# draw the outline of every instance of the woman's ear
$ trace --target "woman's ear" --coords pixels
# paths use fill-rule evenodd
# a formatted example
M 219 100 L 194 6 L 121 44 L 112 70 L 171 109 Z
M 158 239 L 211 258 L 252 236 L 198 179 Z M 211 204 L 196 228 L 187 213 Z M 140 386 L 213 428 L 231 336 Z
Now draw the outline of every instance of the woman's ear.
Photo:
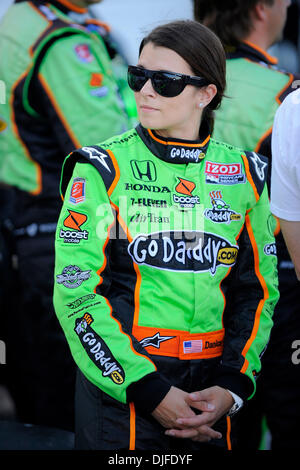
M 211 102 L 216 95 L 217 93 L 217 87 L 213 84 L 209 84 L 209 85 L 200 89 L 199 90 L 197 104 L 200 108 L 205 107 Z

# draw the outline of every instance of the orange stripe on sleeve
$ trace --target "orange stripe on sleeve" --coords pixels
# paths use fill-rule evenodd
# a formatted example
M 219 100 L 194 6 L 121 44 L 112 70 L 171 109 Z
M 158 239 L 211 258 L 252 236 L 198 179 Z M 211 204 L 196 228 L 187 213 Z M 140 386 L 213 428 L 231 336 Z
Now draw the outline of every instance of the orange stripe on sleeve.
M 265 281 L 259 269 L 259 257 L 258 250 L 255 238 L 253 232 L 249 215 L 248 213 L 246 216 L 246 225 L 247 229 L 250 239 L 253 250 L 254 256 L 254 267 L 257 278 L 258 278 L 263 290 L 263 297 L 260 301 L 256 310 L 254 324 L 251 335 L 246 344 L 241 354 L 245 357 L 250 348 L 252 344 L 256 337 L 259 326 L 260 316 L 265 302 L 269 296 L 268 289 Z M 248 366 L 248 360 L 246 358 L 243 366 L 240 371 L 244 374 Z
M 129 450 L 135 450 L 136 436 L 136 416 L 135 407 L 133 402 L 131 402 L 130 404 L 129 402 L 130 416 L 130 431 L 129 446 Z
M 226 439 L 227 445 L 227 450 L 232 450 L 231 437 L 231 418 L 228 416 L 226 417 L 227 425 Z
M 137 264 L 133 262 L 133 266 L 136 273 L 137 279 L 134 296 L 135 304 L 134 316 L 133 325 L 137 325 L 138 323 L 140 300 L 139 302 L 140 296 L 141 276 L 139 268 Z M 133 239 L 125 222 L 122 218 L 119 213 L 119 209 L 116 205 L 112 203 L 114 207 L 118 214 L 118 220 L 123 230 L 126 235 L 129 242 L 130 243 L 131 243 Z
M 72 1 L 66 0 L 58 0 L 58 2 L 65 6 L 72 11 L 82 14 L 87 13 L 87 8 L 78 6 L 73 3 Z
M 14 84 L 12 88 L 11 99 L 10 97 L 11 118 L 12 128 L 15 135 L 18 141 L 21 145 L 24 151 L 26 156 L 34 165 L 36 172 L 36 186 L 37 186 L 35 190 L 30 191 L 31 194 L 36 195 L 40 194 L 42 190 L 42 174 L 40 165 L 33 160 L 27 147 L 23 141 L 19 133 L 18 127 L 16 123 L 14 108 L 15 91 L 17 87 L 20 83 L 27 75 L 29 71 L 25 71 Z
M 254 193 L 255 195 L 256 201 L 260 200 L 259 199 L 259 195 L 250 172 L 248 159 L 247 159 L 245 155 L 242 155 L 242 157 L 244 164 L 247 178 L 251 185 Z
M 66 131 L 73 143 L 75 148 L 77 148 L 81 147 L 81 145 L 78 139 L 77 139 L 70 126 L 63 114 L 57 103 L 55 98 L 48 84 L 44 78 L 41 74 L 38 74 L 39 79 L 50 101 Z
M 107 152 L 111 158 L 116 174 L 114 179 L 109 189 L 108 190 L 108 196 L 110 197 L 114 190 L 119 180 L 120 176 L 120 172 L 118 164 L 116 159 L 112 151 L 108 149 Z
M 100 278 L 99 283 L 95 286 L 94 293 L 96 293 L 97 286 L 102 284 L 103 280 L 101 273 L 104 271 L 107 264 L 107 258 L 105 253 L 106 247 L 109 241 L 110 237 L 110 232 L 115 223 L 115 219 L 108 228 L 107 233 L 107 237 L 103 245 L 102 250 L 104 259 L 102 265 L 97 272 L 97 273 Z
M 231 273 L 232 267 L 230 267 L 224 278 L 220 281 L 219 286 L 219 288 L 223 297 L 224 303 L 224 305 L 222 315 L 222 325 L 224 329 L 224 314 L 226 307 L 226 302 L 227 304 L 226 298 L 223 291 L 221 287 L 222 283 L 229 275 Z M 243 224 L 237 236 L 236 237 L 236 241 L 237 243 L 243 230 L 245 224 Z
M 289 80 L 288 82 L 282 90 L 280 90 L 280 91 L 276 97 L 276 100 L 279 105 L 281 105 L 283 100 L 282 101 L 281 97 L 288 88 L 290 87 L 294 80 L 294 75 L 290 73 L 289 76 Z
M 274 232 L 274 236 L 277 236 L 279 233 L 281 229 L 280 224 L 278 217 L 277 217 L 273 215 L 274 219 L 275 217 L 276 222 L 276 226 Z
M 135 302 L 135 307 L 133 324 L 136 325 L 138 324 L 139 308 L 140 287 L 141 283 L 141 276 L 138 265 L 135 263 L 133 263 L 134 269 L 136 273 L 137 279 L 134 296 Z M 126 235 L 129 242 L 130 243 L 131 243 L 133 239 L 125 222 L 122 218 L 119 213 L 119 209 L 116 205 L 112 203 L 114 207 L 118 214 L 118 220 L 123 230 Z
M 259 152 L 260 149 L 262 144 L 267 138 L 267 137 L 271 135 L 273 128 L 273 126 L 267 130 L 261 137 L 258 142 L 255 148 L 255 152 Z
M 137 277 L 137 282 L 136 284 L 134 297 L 135 299 L 135 307 L 133 324 L 136 325 L 138 324 L 139 313 L 140 309 L 140 301 L 139 303 L 140 296 L 141 276 L 138 266 L 134 262 L 134 267 Z

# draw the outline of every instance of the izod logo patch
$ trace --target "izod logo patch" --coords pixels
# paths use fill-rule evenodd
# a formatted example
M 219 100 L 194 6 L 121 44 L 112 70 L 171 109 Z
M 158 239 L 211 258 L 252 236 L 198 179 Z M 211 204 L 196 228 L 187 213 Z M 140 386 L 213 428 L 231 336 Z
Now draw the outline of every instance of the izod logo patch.
M 231 185 L 238 184 L 246 182 L 246 177 L 242 170 L 242 166 L 241 163 L 233 163 L 229 164 L 206 161 L 205 168 L 206 182 L 212 184 Z

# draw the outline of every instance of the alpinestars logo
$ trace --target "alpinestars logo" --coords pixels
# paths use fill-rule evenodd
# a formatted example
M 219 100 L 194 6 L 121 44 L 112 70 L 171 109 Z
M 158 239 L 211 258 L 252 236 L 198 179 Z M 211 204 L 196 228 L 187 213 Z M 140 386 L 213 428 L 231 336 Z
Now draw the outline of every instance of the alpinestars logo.
M 173 199 L 174 203 L 179 205 L 182 209 L 189 208 L 194 208 L 196 204 L 200 204 L 200 200 L 198 196 L 193 196 L 192 192 L 193 192 L 196 186 L 194 182 L 178 177 L 179 183 L 176 185 L 175 190 L 178 194 L 173 194 Z
M 147 337 L 142 339 L 140 342 L 141 346 L 142 346 L 145 348 L 149 346 L 155 347 L 155 348 L 159 349 L 160 347 L 160 343 L 171 339 L 174 337 L 172 336 L 160 336 L 160 334 L 158 331 L 156 334 L 151 337 Z
M 250 157 L 254 164 L 256 172 L 260 180 L 263 181 L 265 177 L 265 170 L 267 166 L 267 163 L 261 160 L 258 155 L 254 152 L 252 152 L 252 156 Z
M 82 150 L 88 154 L 90 159 L 96 159 L 110 174 L 111 172 L 111 171 L 105 159 L 109 156 L 108 155 L 98 150 L 93 147 L 82 147 Z

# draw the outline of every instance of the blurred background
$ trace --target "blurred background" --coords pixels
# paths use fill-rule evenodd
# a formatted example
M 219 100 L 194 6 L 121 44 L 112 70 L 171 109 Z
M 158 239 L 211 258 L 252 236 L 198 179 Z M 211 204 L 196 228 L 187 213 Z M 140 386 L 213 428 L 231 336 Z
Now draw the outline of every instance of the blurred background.
M 114 36 L 121 45 L 123 53 L 129 63 L 136 64 L 138 46 L 142 37 L 149 31 L 158 24 L 166 21 L 185 18 L 193 19 L 193 8 L 191 0 L 102 0 L 102 2 L 90 8 L 91 14 L 97 18 L 110 24 Z M 292 4 L 289 9 L 288 18 L 284 34 L 284 40 L 279 44 L 272 47 L 269 52 L 274 55 L 279 59 L 279 66 L 294 72 L 300 71 L 300 21 L 299 14 L 300 0 L 292 0 Z M 0 19 L 6 10 L 13 0 L 0 0 Z
M 164 21 L 183 18 L 192 18 L 193 12 L 191 0 L 107 0 L 102 0 L 100 4 L 90 8 L 90 12 L 97 18 L 110 24 L 115 37 L 119 40 L 123 48 L 123 51 L 129 62 L 133 63 L 137 61 L 137 51 L 139 43 L 144 34 L 158 24 Z M 0 0 L 0 20 L 6 9 L 14 0 Z

